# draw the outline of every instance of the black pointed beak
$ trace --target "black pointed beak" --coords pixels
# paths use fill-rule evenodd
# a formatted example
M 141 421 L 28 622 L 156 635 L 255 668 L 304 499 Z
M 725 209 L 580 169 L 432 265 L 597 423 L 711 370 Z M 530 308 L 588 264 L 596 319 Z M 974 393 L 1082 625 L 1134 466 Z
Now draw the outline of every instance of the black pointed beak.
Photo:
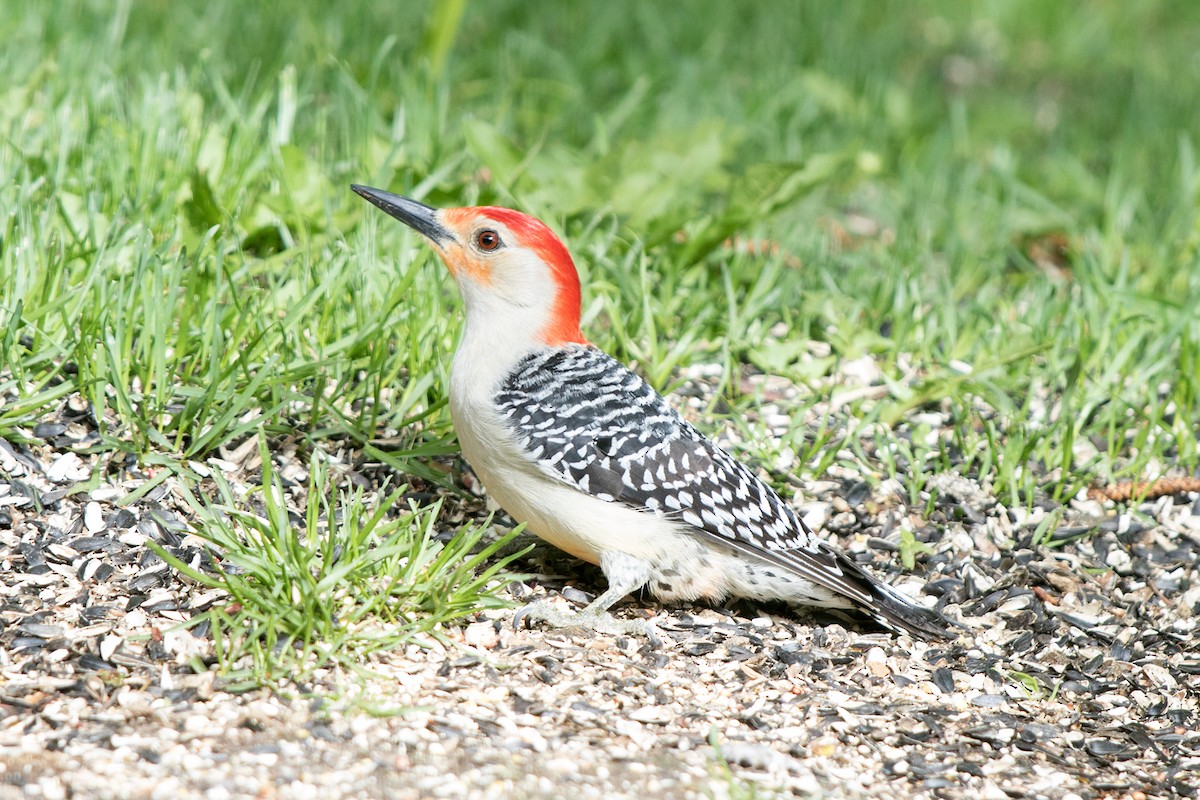
M 437 220 L 438 210 L 417 201 L 385 191 L 361 185 L 351 185 L 353 191 L 388 214 L 409 226 L 435 244 L 454 239 L 454 235 Z

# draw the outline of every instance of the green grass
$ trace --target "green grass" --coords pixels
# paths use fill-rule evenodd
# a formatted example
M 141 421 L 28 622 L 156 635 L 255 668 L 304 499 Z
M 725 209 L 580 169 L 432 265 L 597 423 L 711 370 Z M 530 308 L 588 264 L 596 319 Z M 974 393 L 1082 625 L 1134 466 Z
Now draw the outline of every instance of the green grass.
M 224 672 L 230 689 L 289 681 L 303 684 L 316 669 L 334 664 L 353 672 L 362 671 L 372 653 L 438 635 L 444 626 L 483 609 L 505 606 L 494 590 L 510 576 L 504 569 L 518 554 L 494 558 L 515 533 L 482 546 L 486 526 L 468 526 L 443 545 L 435 536 L 440 504 L 402 508 L 405 486 L 396 489 L 368 508 L 361 489 L 338 489 L 322 455 L 310 459 L 308 484 L 302 488 L 303 524 L 298 530 L 290 516 L 283 483 L 273 470 L 266 439 L 259 439 L 263 486 L 249 498 L 241 498 L 217 472 L 218 503 L 204 502 L 187 491 L 189 503 L 198 510 L 194 528 L 209 544 L 210 569 L 197 569 L 151 541 L 148 545 L 177 571 L 198 584 L 219 591 L 219 601 L 192 619 L 188 626 L 206 625 L 214 640 L 213 660 Z
M 726 413 L 763 464 L 790 447 L 808 476 L 845 466 L 872 480 L 897 477 L 918 506 L 931 475 L 950 470 L 980 478 L 1007 506 L 1066 501 L 1090 483 L 1197 469 L 1200 408 L 1200 166 L 1197 161 L 1200 8 L 1186 2 L 1048 4 L 1025 0 L 964 3 L 712 4 L 703 12 L 661 5 L 596 3 L 531 8 L 515 2 L 299 5 L 248 9 L 226 0 L 203 4 L 62 1 L 14 6 L 0 22 L 0 436 L 19 443 L 72 392 L 89 400 L 102 429 L 95 450 L 188 474 L 186 464 L 262 431 L 269 443 L 296 436 L 307 452 L 345 447 L 384 460 L 400 474 L 442 481 L 429 458 L 455 450 L 445 405 L 446 370 L 460 318 L 451 285 L 413 236 L 348 192 L 352 180 L 419 196 L 434 204 L 502 203 L 542 216 L 567 236 L 585 280 L 585 331 L 666 389 L 686 364 L 720 362 L 726 375 L 708 430 Z M 781 443 L 762 436 L 738 377 L 746 368 L 784 375 L 810 391 L 785 409 L 796 421 Z M 884 370 L 887 391 L 839 403 L 838 365 L 867 354 Z M 774 244 L 759 255 L 724 246 L 729 237 Z M 424 525 L 432 511 L 419 509 L 390 517 Z

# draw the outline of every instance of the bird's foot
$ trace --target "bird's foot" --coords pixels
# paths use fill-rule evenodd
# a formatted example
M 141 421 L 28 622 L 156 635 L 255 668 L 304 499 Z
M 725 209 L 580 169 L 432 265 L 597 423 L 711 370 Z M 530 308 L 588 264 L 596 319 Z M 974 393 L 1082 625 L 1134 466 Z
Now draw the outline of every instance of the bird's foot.
M 653 648 L 658 649 L 663 643 L 655 626 L 648 620 L 625 620 L 617 618 L 607 611 L 590 606 L 579 612 L 567 611 L 545 600 L 531 603 L 518 610 L 514 616 L 514 628 L 521 628 L 524 623 L 542 622 L 556 628 L 572 628 L 588 630 L 598 634 L 644 636 Z

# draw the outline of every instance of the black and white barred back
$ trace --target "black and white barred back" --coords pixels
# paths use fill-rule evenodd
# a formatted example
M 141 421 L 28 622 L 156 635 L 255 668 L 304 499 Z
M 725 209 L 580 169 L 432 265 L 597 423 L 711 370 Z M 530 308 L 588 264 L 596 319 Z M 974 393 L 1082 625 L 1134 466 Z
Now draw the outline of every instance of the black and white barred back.
M 541 351 L 525 358 L 507 378 L 495 398 L 530 458 L 548 473 L 606 501 L 618 501 L 651 511 L 678 515 L 683 521 L 728 538 L 771 549 L 789 549 L 810 546 L 811 535 L 780 498 L 739 463 L 707 440 L 680 416 L 643 379 L 600 350 L 583 346 Z
M 755 559 L 773 563 L 876 614 L 889 623 L 925 635 L 941 634 L 941 619 L 876 580 L 841 553 L 813 535 L 785 502 L 752 472 L 693 428 L 645 381 L 612 357 L 591 346 L 540 349 L 522 359 L 496 389 L 493 399 L 528 459 L 546 474 L 605 501 L 622 503 L 646 512 L 676 518 L 703 537 Z

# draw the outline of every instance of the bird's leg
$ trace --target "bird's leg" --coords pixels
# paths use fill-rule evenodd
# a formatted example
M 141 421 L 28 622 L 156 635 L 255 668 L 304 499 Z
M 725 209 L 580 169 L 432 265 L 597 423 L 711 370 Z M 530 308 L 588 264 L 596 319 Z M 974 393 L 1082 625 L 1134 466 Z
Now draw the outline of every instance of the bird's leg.
M 653 624 L 645 620 L 619 620 L 607 610 L 623 598 L 646 583 L 650 577 L 650 567 L 645 561 L 624 553 L 613 552 L 602 555 L 600 565 L 610 587 L 580 612 L 563 611 L 546 601 L 534 602 L 520 609 L 514 617 L 514 626 L 519 628 L 523 621 L 540 621 L 557 628 L 586 628 L 598 633 L 617 635 L 644 635 L 654 647 L 661 646 L 661 641 Z

